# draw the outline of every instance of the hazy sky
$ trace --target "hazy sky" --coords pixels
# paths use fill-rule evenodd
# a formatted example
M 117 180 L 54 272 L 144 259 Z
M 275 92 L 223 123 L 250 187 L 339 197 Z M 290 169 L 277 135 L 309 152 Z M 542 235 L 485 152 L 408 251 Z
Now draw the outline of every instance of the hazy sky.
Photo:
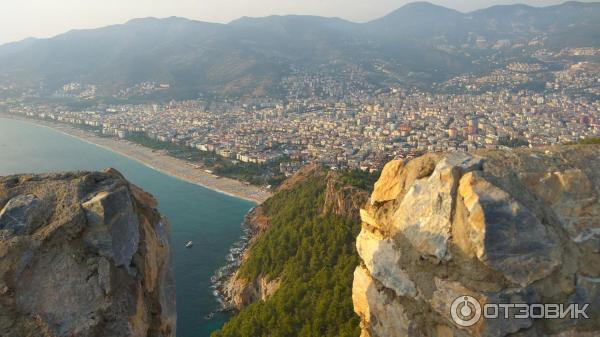
M 157 17 L 180 16 L 200 20 L 225 23 L 242 16 L 264 16 L 274 14 L 306 14 L 326 16 L 335 16 L 358 22 L 368 21 L 386 14 L 411 0 L 159 0 L 0 0 L 0 44 L 29 37 L 49 37 L 76 28 L 91 28 L 124 22 L 132 18 L 153 16 Z M 560 3 L 564 0 L 433 0 L 430 2 L 464 11 L 469 11 L 498 4 L 509 4 L 517 2 L 538 6 Z

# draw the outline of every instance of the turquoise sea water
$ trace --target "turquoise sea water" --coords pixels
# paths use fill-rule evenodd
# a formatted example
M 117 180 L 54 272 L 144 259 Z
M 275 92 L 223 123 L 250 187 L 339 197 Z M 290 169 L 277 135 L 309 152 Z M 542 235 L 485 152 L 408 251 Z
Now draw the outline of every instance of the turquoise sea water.
M 226 315 L 217 314 L 212 320 L 205 320 L 204 316 L 215 310 L 218 306 L 210 290 L 210 277 L 217 268 L 226 264 L 225 258 L 231 245 L 243 234 L 240 225 L 246 212 L 253 207 L 252 203 L 225 195 L 157 172 L 137 162 L 109 151 L 52 130 L 20 121 L 0 118 L 0 175 L 73 170 L 96 170 L 108 167 L 114 167 L 124 174 L 129 180 L 151 193 L 158 199 L 160 212 L 169 218 L 172 225 L 172 244 L 173 264 L 177 289 L 178 337 L 204 337 L 220 327 L 228 319 Z M 191 239 L 194 243 L 193 249 L 188 249 L 183 246 Z

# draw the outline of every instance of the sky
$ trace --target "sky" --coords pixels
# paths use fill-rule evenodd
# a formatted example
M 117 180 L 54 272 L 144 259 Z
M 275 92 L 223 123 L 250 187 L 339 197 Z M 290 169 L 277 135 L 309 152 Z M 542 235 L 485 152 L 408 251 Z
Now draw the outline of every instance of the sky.
M 338 17 L 357 22 L 365 22 L 382 16 L 402 6 L 412 0 L 159 0 L 0 0 L 0 44 L 19 40 L 29 37 L 41 38 L 54 36 L 72 29 L 96 28 L 112 24 L 124 23 L 130 19 L 149 16 L 160 17 L 179 16 L 204 21 L 225 23 L 243 16 L 257 17 L 271 15 L 302 14 Z M 430 2 L 465 12 L 500 4 L 524 3 L 534 6 L 543 6 L 561 3 L 566 0 L 431 0 Z

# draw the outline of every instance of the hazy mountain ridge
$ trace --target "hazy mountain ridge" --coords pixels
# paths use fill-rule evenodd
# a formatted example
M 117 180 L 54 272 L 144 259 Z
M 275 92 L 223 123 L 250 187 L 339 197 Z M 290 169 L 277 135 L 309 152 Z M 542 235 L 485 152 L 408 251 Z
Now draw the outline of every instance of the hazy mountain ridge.
M 235 95 L 255 92 L 272 93 L 282 78 L 296 69 L 308 69 L 335 64 L 341 67 L 354 67 L 368 74 L 394 80 L 403 79 L 410 72 L 421 72 L 425 79 L 442 79 L 471 69 L 473 61 L 492 52 L 492 47 L 498 40 L 508 40 L 511 45 L 522 42 L 526 47 L 528 40 L 542 38 L 546 47 L 557 49 L 565 47 L 598 46 L 600 39 L 600 3 L 566 3 L 562 5 L 539 8 L 524 5 L 498 6 L 469 13 L 464 13 L 423 2 L 407 5 L 379 19 L 366 23 L 355 23 L 341 19 L 298 15 L 251 18 L 244 17 L 227 24 L 209 23 L 173 17 L 164 19 L 149 18 L 135 19 L 123 24 L 88 30 L 75 30 L 49 39 L 29 40 L 0 46 L 0 83 L 12 83 L 37 88 L 42 83 L 47 94 L 67 83 L 74 82 L 99 85 L 101 94 L 110 95 L 121 89 L 146 81 L 153 81 L 171 84 L 170 94 L 192 96 L 216 92 Z M 385 65 L 386 73 L 375 68 Z

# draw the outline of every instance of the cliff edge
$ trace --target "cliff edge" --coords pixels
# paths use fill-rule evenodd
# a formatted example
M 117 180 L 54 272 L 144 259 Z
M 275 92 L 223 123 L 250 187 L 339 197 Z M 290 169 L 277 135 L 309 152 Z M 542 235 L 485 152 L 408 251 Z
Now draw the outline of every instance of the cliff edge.
M 39 336 L 49 337 L 60 336 L 136 336 L 175 337 L 175 290 L 170 267 L 169 224 L 158 213 L 154 198 L 128 182 L 115 170 L 110 169 L 104 172 L 84 172 L 0 177 L 0 335 L 8 337 Z
M 357 248 L 362 262 L 354 272 L 353 299 L 355 312 L 361 317 L 362 337 L 429 336 L 441 337 L 462 336 L 528 336 L 583 337 L 600 336 L 600 146 L 565 146 L 538 150 L 488 151 L 465 153 L 429 154 L 410 161 L 392 161 L 386 165 L 366 206 L 361 211 L 362 229 L 357 239 Z M 496 303 L 523 303 L 590 304 L 586 311 L 590 319 L 571 319 L 570 315 L 561 319 L 516 319 L 511 312 L 509 319 L 481 319 L 471 326 L 460 325 L 451 316 L 453 300 L 470 295 L 481 305 Z

